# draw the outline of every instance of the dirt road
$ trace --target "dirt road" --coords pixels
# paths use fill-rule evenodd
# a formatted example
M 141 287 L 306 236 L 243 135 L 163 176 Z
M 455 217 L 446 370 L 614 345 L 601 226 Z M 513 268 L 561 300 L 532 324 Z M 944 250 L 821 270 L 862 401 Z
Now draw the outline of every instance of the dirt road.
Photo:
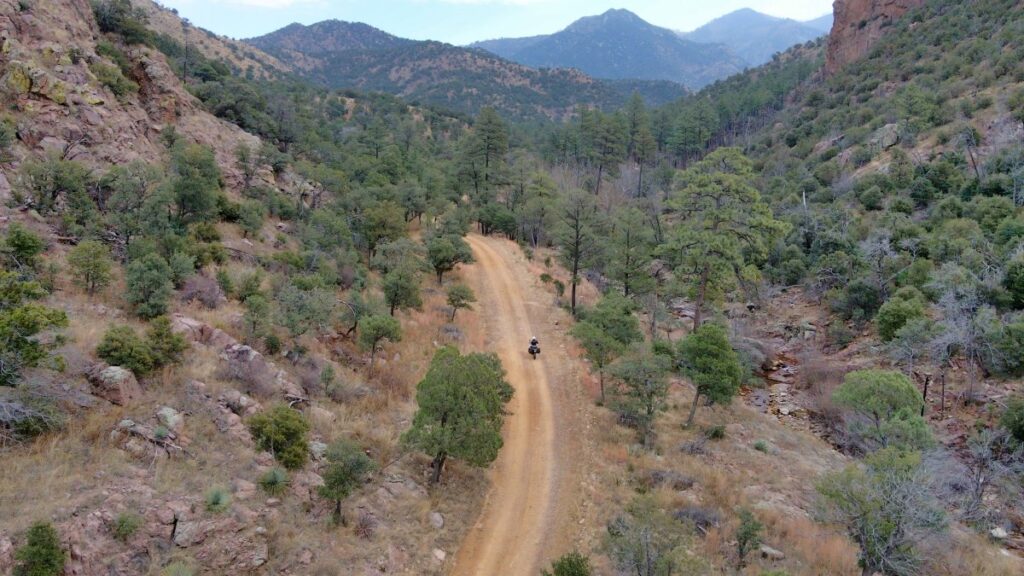
M 564 333 L 556 324 L 565 325 L 563 313 L 552 305 L 549 296 L 540 288 L 517 246 L 504 240 L 473 235 L 468 238 L 477 263 L 467 268 L 465 276 L 472 284 L 480 303 L 476 306 L 486 323 L 487 348 L 499 354 L 515 393 L 504 428 L 504 445 L 491 471 L 492 486 L 478 520 L 459 548 L 451 574 L 458 576 L 536 576 L 543 565 L 571 547 L 573 525 L 579 500 L 579 479 L 582 458 L 580 449 L 578 387 L 571 385 L 573 363 L 565 352 Z M 531 334 L 540 338 L 542 353 L 535 361 L 525 352 Z

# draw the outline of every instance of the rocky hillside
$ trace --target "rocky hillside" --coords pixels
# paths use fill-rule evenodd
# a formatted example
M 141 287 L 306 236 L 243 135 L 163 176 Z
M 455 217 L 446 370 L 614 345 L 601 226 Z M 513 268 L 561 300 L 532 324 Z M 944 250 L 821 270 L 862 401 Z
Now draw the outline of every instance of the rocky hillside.
M 865 56 L 871 48 L 885 34 L 885 29 L 895 20 L 901 17 L 910 9 L 924 5 L 926 0 L 836 0 L 834 8 L 834 22 L 830 35 L 826 63 L 826 72 L 834 73 L 844 66 Z
M 132 47 L 130 68 L 122 72 L 98 46 L 103 42 L 87 0 L 66 0 L 34 4 L 30 10 L 16 0 L 0 1 L 0 37 L 4 46 L 0 56 L 0 81 L 10 104 L 6 112 L 17 127 L 17 145 L 11 149 L 15 162 L 32 154 L 51 153 L 94 166 L 123 163 L 158 156 L 163 149 L 159 136 L 170 126 L 197 142 L 213 149 L 219 161 L 226 167 L 228 180 L 235 181 L 237 176 L 231 168 L 234 150 L 242 142 L 255 146 L 258 140 L 231 124 L 218 120 L 206 112 L 201 103 L 182 86 L 159 51 L 145 46 Z M 12 183 L 0 172 L 0 197 L 9 197 Z M 124 80 L 135 84 L 138 90 L 122 90 Z
M 576 68 L 597 78 L 665 80 L 681 83 L 690 88 L 698 88 L 742 70 L 745 63 L 720 45 L 702 44 L 682 38 L 672 31 L 652 25 L 627 10 L 610 10 L 604 14 L 580 19 L 562 31 L 548 36 L 517 40 L 503 40 L 479 43 L 474 46 L 494 51 L 501 56 L 532 67 L 567 67 Z
M 438 42 L 403 40 L 362 24 L 333 21 L 306 26 L 294 24 L 276 32 L 246 41 L 298 68 L 305 77 L 324 86 L 388 92 L 418 102 L 439 106 L 465 113 L 474 113 L 486 106 L 494 107 L 509 116 L 520 118 L 559 118 L 568 115 L 579 105 L 607 107 L 621 105 L 636 89 L 651 103 L 668 103 L 685 93 L 683 86 L 670 82 L 637 82 L 626 84 L 601 81 L 575 69 L 536 69 L 502 59 L 482 50 L 462 48 Z

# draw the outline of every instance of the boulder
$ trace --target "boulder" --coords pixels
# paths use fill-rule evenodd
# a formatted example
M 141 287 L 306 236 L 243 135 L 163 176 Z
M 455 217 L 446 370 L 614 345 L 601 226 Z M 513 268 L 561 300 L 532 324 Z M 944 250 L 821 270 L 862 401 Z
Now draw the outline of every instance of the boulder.
M 196 520 L 186 520 L 177 522 L 174 533 L 173 540 L 176 545 L 182 548 L 186 548 L 202 543 L 206 538 L 211 527 L 210 523 L 206 521 Z
M 86 375 L 91 385 L 94 394 L 114 404 L 123 406 L 130 403 L 142 395 L 142 390 L 134 374 L 129 370 L 116 366 L 109 366 L 101 363 L 95 365 L 88 370 Z
M 898 124 L 892 123 L 879 128 L 875 133 L 870 143 L 873 148 L 881 150 L 887 150 L 897 145 L 900 140 L 900 128 Z
M 208 324 L 180 314 L 172 314 L 171 319 L 171 327 L 172 331 L 185 337 L 193 342 L 217 348 L 225 348 L 239 343 L 235 339 L 225 332 Z
M 443 515 L 438 512 L 431 512 L 429 515 L 429 521 L 432 526 L 437 529 L 441 529 L 445 526 L 445 521 Z
M 326 443 L 319 441 L 309 441 L 309 452 L 313 460 L 319 461 L 324 459 L 328 448 Z
M 13 542 L 8 538 L 0 535 L 0 573 L 7 574 L 13 572 L 14 551 Z
M 447 554 L 443 549 L 435 548 L 432 552 L 433 557 L 437 562 L 442 563 L 446 560 Z
M 161 408 L 157 411 L 157 418 L 160 423 L 169 430 L 175 433 L 180 433 L 184 424 L 184 416 L 179 412 L 173 408 L 165 406 Z
M 782 552 L 767 545 L 761 545 L 760 549 L 760 553 L 763 558 L 773 561 L 780 561 L 785 559 L 786 555 Z
M 1007 530 L 1002 527 L 996 527 L 990 530 L 990 534 L 994 539 L 999 540 L 1005 540 L 1009 535 Z

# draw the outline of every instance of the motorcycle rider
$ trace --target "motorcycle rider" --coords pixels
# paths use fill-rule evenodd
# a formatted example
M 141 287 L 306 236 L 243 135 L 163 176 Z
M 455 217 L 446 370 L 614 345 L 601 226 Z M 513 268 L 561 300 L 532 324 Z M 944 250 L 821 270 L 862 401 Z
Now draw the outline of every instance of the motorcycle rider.
M 534 336 L 535 337 L 531 337 L 529 346 L 528 351 L 535 359 L 540 352 L 539 343 L 538 339 Z

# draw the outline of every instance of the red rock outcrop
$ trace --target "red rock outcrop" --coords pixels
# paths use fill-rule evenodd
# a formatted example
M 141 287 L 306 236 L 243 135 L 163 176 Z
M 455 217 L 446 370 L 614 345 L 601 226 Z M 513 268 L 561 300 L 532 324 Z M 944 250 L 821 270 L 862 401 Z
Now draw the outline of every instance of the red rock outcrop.
M 834 24 L 829 38 L 825 72 L 832 75 L 846 65 L 866 55 L 870 49 L 884 34 L 884 28 L 892 21 L 900 18 L 910 10 L 923 5 L 926 0 L 834 0 Z

